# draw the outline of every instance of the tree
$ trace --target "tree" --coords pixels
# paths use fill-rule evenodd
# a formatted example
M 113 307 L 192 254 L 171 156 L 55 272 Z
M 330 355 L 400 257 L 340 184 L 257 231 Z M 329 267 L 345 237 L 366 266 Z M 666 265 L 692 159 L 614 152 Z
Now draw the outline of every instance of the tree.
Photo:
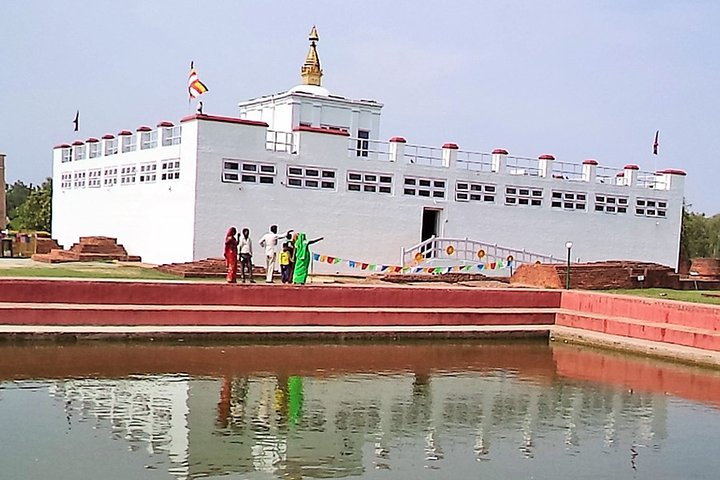
M 17 208 L 25 202 L 31 192 L 32 186 L 25 185 L 22 181 L 18 180 L 11 185 L 6 185 L 6 210 L 8 218 L 11 220 L 15 217 Z
M 26 200 L 17 208 L 15 217 L 11 219 L 11 225 L 13 229 L 21 230 L 50 231 L 51 225 L 52 197 L 52 179 L 48 178 L 41 186 L 32 188 Z
M 717 258 L 720 254 L 720 214 L 710 218 L 705 217 L 704 213 L 694 213 L 684 207 L 681 235 L 681 246 L 687 258 L 690 259 L 700 257 L 713 257 Z

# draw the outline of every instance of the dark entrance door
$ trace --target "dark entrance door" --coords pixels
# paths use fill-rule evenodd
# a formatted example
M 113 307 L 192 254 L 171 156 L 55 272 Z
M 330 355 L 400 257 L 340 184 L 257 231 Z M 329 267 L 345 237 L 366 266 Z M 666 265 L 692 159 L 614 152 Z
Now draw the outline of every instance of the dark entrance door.
M 427 240 L 439 234 L 439 219 L 441 210 L 429 208 L 424 208 L 422 218 L 421 241 Z M 428 256 L 434 256 L 433 253 L 432 246 L 429 245 L 423 248 L 423 252 L 428 252 Z

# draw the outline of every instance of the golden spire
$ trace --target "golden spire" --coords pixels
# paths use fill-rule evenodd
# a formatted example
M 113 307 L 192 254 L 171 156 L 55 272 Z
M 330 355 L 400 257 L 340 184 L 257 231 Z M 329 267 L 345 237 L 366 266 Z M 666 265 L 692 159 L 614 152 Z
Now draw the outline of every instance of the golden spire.
M 316 48 L 316 43 L 319 39 L 316 27 L 313 26 L 308 38 L 310 42 L 310 49 L 306 57 L 305 62 L 301 70 L 301 76 L 305 85 L 315 85 L 320 86 L 321 82 L 322 72 L 319 59 Z

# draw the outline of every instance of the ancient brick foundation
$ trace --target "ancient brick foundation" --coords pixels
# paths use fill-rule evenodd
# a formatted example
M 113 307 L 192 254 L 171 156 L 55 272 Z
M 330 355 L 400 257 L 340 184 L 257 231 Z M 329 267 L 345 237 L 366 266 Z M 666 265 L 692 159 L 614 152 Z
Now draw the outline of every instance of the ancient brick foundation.
M 139 256 L 130 255 L 122 245 L 118 244 L 116 238 L 97 236 L 92 236 L 88 237 L 80 237 L 79 242 L 74 244 L 69 250 L 64 250 L 57 248 L 51 248 L 50 253 L 40 253 L 32 255 L 32 259 L 38 261 L 48 263 L 55 263 L 85 261 L 100 261 L 105 260 L 128 261 L 133 261 L 137 262 L 141 260 Z
M 679 275 L 670 267 L 652 263 L 625 261 L 602 262 L 571 264 L 570 269 L 570 287 L 574 289 L 598 290 L 617 289 L 652 288 L 680 288 Z M 567 265 L 563 264 L 536 264 L 534 265 L 521 265 L 511 278 L 511 283 L 546 288 L 565 288 Z

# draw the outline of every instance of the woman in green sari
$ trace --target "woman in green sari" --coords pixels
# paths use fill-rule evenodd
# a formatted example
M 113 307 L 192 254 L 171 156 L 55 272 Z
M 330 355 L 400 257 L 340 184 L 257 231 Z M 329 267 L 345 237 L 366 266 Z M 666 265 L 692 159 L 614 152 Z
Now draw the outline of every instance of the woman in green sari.
M 298 232 L 294 240 L 295 256 L 295 263 L 293 275 L 293 284 L 305 284 L 307 277 L 310 264 L 312 258 L 309 246 L 323 239 L 323 237 L 308 241 L 305 232 Z

